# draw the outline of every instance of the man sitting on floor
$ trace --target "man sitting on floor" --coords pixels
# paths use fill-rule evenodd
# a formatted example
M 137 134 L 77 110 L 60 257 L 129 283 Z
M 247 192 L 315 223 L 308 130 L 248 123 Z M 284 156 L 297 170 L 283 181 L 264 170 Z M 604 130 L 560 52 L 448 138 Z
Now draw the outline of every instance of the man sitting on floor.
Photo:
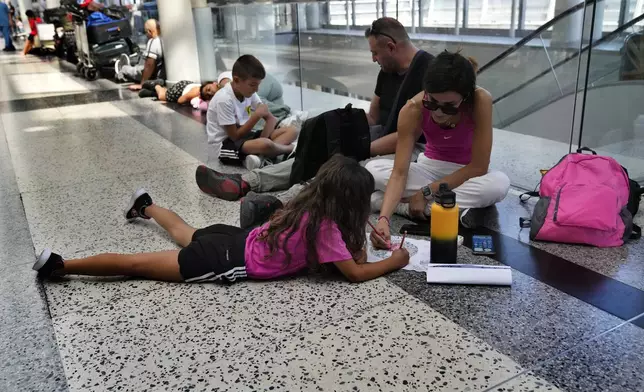
M 122 81 L 132 81 L 138 83 L 128 87 L 130 90 L 137 91 L 142 89 L 142 84 L 147 81 L 158 76 L 161 70 L 163 58 L 163 52 L 160 34 L 160 28 L 158 22 L 154 19 L 149 19 L 145 24 L 145 30 L 146 34 L 149 39 L 146 45 L 146 48 L 141 57 L 144 61 L 143 64 L 130 65 L 130 58 L 126 54 L 122 54 L 115 64 L 116 79 Z
M 417 48 L 412 44 L 404 26 L 394 18 L 384 17 L 374 21 L 364 36 L 368 39 L 373 61 L 378 63 L 381 68 L 367 117 L 370 125 L 372 138 L 370 155 L 373 157 L 391 154 L 395 152 L 397 137 L 396 127 L 398 122 L 398 114 L 406 102 L 422 90 L 422 81 L 425 71 L 433 56 Z M 197 168 L 196 179 L 200 189 L 204 192 L 225 200 L 237 200 L 246 195 L 249 191 L 264 192 L 284 190 L 288 189 L 293 158 L 283 162 L 252 171 L 243 175 L 219 173 L 202 165 Z M 416 156 L 422 151 L 425 142 L 422 134 L 415 152 Z
M 219 159 L 224 163 L 236 164 L 242 162 L 247 169 L 252 170 L 261 167 L 263 157 L 271 158 L 286 154 L 290 154 L 294 148 L 292 144 L 297 138 L 297 130 L 293 127 L 276 128 L 277 120 L 270 112 L 267 105 L 263 104 L 257 93 L 260 84 L 266 76 L 265 69 L 258 59 L 250 55 L 243 55 L 237 59 L 232 69 L 232 81 L 217 92 L 209 104 L 207 114 L 207 125 L 208 143 L 220 148 Z M 266 122 L 260 132 L 253 132 L 253 127 L 262 119 Z

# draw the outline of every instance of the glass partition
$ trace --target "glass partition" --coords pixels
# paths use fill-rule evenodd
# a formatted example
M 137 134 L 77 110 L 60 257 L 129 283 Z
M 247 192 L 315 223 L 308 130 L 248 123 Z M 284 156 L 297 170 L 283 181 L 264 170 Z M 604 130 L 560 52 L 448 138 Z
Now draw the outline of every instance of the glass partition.
M 262 61 L 275 83 L 281 86 L 281 100 L 296 113 L 302 111 L 312 115 L 347 105 L 368 109 L 380 68 L 372 59 L 364 32 L 373 20 L 384 15 L 398 18 L 408 29 L 413 44 L 435 55 L 444 49 L 461 50 L 463 54 L 475 57 L 482 67 L 516 44 L 521 38 L 556 16 L 553 0 L 524 1 L 520 0 L 422 0 L 418 1 L 350 0 L 345 1 L 219 5 L 211 4 L 217 71 L 230 70 L 236 58 L 242 54 L 253 54 Z M 621 13 L 614 15 L 615 2 L 607 1 L 603 12 L 595 11 L 595 26 L 605 30 L 615 18 L 619 26 L 612 31 L 595 32 L 591 50 L 590 31 L 592 12 L 582 8 L 561 18 L 539 34 L 532 33 L 528 40 L 479 74 L 478 84 L 490 91 L 494 99 L 494 122 L 495 130 L 492 166 L 507 173 L 515 186 L 530 190 L 539 182 L 541 169 L 547 169 L 577 145 L 582 134 L 582 144 L 619 156 L 643 156 L 644 116 L 639 109 L 625 110 L 626 102 L 642 102 L 640 79 L 624 81 L 624 46 L 625 39 L 641 30 L 642 21 L 634 14 L 641 1 L 618 0 Z M 630 68 L 641 71 L 642 57 L 640 40 L 631 40 L 637 64 Z M 625 97 L 611 100 L 609 111 L 603 110 L 598 91 Z M 619 113 L 620 121 L 612 121 L 610 113 Z M 516 39 L 510 36 L 510 29 L 516 29 Z M 583 92 L 588 80 L 586 97 L 577 92 Z
M 642 25 L 644 14 L 640 13 L 623 25 L 629 27 L 590 50 L 590 61 L 587 65 L 588 76 L 578 94 L 579 99 L 584 103 L 583 116 L 580 120 L 581 131 L 578 138 L 574 142 L 574 146 L 587 146 L 601 154 L 611 156 L 628 169 L 631 177 L 641 182 L 644 181 L 644 105 L 640 104 L 644 101 L 644 29 Z M 609 63 L 606 62 L 607 51 L 619 50 L 617 59 Z

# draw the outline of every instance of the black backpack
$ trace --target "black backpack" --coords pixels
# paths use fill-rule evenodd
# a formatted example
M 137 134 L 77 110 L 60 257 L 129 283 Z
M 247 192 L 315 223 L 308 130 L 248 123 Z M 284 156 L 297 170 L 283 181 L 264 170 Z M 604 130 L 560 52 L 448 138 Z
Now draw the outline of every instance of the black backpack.
M 305 121 L 301 129 L 295 154 L 295 158 L 290 175 L 290 185 L 298 184 L 307 181 L 315 176 L 319 168 L 332 156 L 337 153 L 353 158 L 359 161 L 369 158 L 370 154 L 370 129 L 365 112 L 361 109 L 354 109 L 350 103 L 345 108 L 328 111 Z

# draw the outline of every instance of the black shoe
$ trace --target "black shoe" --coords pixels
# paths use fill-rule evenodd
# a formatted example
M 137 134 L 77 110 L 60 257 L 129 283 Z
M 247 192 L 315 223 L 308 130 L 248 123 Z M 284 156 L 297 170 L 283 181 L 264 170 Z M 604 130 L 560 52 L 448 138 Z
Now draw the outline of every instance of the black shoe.
M 153 201 L 145 189 L 140 188 L 133 194 L 127 208 L 124 212 L 125 218 L 128 220 L 132 220 L 138 218 L 147 219 L 151 218 L 147 216 L 144 213 L 145 208 L 153 204 Z
M 261 225 L 267 222 L 274 212 L 283 207 L 282 202 L 274 196 L 257 194 L 253 192 L 249 192 L 241 201 L 240 210 L 240 227 L 243 229 L 253 228 Z
M 60 270 L 64 267 L 64 263 L 63 258 L 59 255 L 53 252 L 49 249 L 44 249 L 36 261 L 32 268 L 34 270 L 38 272 L 38 278 L 42 279 L 46 279 L 52 276 L 56 270 Z
M 205 193 L 228 201 L 236 201 L 245 196 L 250 190 L 249 184 L 243 181 L 240 174 L 230 174 L 220 173 L 214 170 L 210 169 L 204 165 L 201 165 L 197 168 L 195 176 L 198 187 Z
M 14 47 L 6 47 L 2 50 L 5 52 L 15 52 L 17 49 Z
M 158 98 L 158 94 L 157 94 L 156 90 L 152 90 L 144 88 L 140 90 L 139 95 L 138 93 L 139 98 Z
M 157 79 L 153 80 L 148 80 L 144 82 L 143 81 L 142 88 L 144 89 L 151 90 L 155 91 L 155 87 L 158 85 L 164 87 L 165 85 L 165 81 L 161 79 Z
M 478 227 L 493 225 L 495 221 L 498 221 L 498 211 L 495 205 L 484 208 L 470 208 L 461 210 L 459 217 L 460 223 L 464 228 L 473 229 L 480 228 Z

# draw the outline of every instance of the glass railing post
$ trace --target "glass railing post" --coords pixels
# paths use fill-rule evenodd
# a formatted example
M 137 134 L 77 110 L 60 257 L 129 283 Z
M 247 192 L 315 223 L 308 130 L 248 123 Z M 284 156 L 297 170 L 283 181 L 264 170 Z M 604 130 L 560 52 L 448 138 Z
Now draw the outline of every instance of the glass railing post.
M 528 0 L 519 0 L 518 21 L 518 30 L 520 31 L 524 31 L 525 29 L 526 9 L 526 1 Z
M 415 7 L 416 1 L 414 0 L 408 0 L 410 9 L 411 23 L 411 31 L 412 33 L 416 33 L 416 18 Z
M 235 28 L 234 33 L 236 38 L 237 44 L 237 57 L 241 56 L 240 40 L 239 31 L 240 31 L 239 27 L 239 23 L 237 11 L 237 5 L 233 5 L 234 13 L 234 22 Z
M 354 27 L 356 26 L 356 5 L 355 0 L 351 0 L 351 26 Z
M 459 14 L 460 12 L 461 0 L 455 0 L 455 20 L 454 35 L 460 35 L 460 26 L 459 19 L 460 15 Z
M 296 26 L 297 44 L 297 49 L 298 71 L 298 75 L 300 91 L 300 110 L 304 110 L 303 99 L 303 75 L 302 66 L 301 43 L 301 31 L 302 27 L 300 21 L 300 13 L 299 6 L 305 7 L 304 4 L 295 3 Z
M 511 16 L 510 20 L 509 37 L 511 38 L 515 38 L 516 32 L 516 26 L 517 0 L 512 0 L 511 5 Z
M 618 22 L 618 27 L 623 25 L 624 23 L 625 25 L 627 15 L 629 10 L 629 6 L 630 0 L 621 0 L 619 13 Z
M 462 26 L 465 30 L 466 29 L 468 28 L 469 0 L 461 0 L 463 1 L 462 8 Z M 458 24 L 458 7 L 456 11 L 457 15 L 457 19 L 456 23 Z
M 591 64 L 591 58 L 593 45 L 593 41 L 595 37 L 595 32 L 597 13 L 597 4 L 596 2 L 592 9 L 592 13 L 590 19 L 590 27 L 589 42 L 588 46 L 589 48 L 587 56 L 583 90 L 582 97 L 581 114 L 580 119 L 578 141 L 578 148 L 581 148 L 585 115 L 589 80 Z M 601 24 L 599 26 L 601 29 Z
M 350 0 L 345 0 L 345 16 L 346 30 L 350 30 L 351 25 L 350 6 Z

